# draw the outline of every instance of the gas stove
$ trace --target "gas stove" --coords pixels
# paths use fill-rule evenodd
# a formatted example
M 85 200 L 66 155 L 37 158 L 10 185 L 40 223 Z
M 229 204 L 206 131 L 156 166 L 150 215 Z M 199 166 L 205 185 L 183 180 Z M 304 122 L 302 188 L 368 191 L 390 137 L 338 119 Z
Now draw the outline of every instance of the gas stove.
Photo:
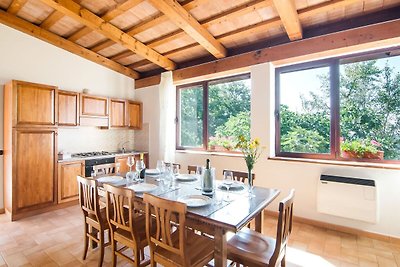
M 103 156 L 114 155 L 113 153 L 106 151 L 95 151 L 97 152 L 92 152 L 76 153 L 71 155 L 72 157 L 81 158 L 94 157 L 99 156 Z

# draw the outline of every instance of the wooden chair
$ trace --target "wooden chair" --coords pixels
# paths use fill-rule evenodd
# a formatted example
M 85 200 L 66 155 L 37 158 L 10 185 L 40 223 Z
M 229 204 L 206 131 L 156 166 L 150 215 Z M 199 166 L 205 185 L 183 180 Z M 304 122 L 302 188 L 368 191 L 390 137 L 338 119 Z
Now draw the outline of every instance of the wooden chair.
M 228 170 L 223 170 L 223 176 L 225 172 L 226 171 L 231 171 L 233 172 L 233 176 L 234 180 L 245 183 L 248 179 L 248 174 L 249 173 L 240 171 Z M 253 182 L 255 179 L 255 175 L 256 174 L 252 173 Z
M 293 201 L 294 197 L 294 189 L 292 189 L 288 197 L 282 200 L 279 205 L 279 213 L 276 239 L 271 238 L 263 235 L 250 229 L 245 228 L 239 232 L 232 238 L 228 242 L 228 259 L 247 266 L 279 266 L 277 265 L 285 266 L 285 261 L 286 249 L 288 241 L 292 228 Z
M 114 174 L 119 173 L 120 165 L 120 163 L 108 163 L 110 164 L 105 164 L 97 165 L 93 166 L 94 176 L 109 174 Z
M 189 174 L 193 173 L 191 172 L 196 173 L 197 169 L 197 167 L 200 167 L 196 165 L 188 165 L 188 174 Z
M 148 244 L 146 237 L 145 226 L 145 217 L 135 205 L 135 191 L 125 188 L 120 188 L 112 186 L 113 185 L 104 184 L 104 188 L 106 193 L 106 212 L 111 234 L 112 260 L 112 266 L 116 267 L 117 259 L 117 255 L 131 262 L 136 267 L 143 265 L 144 266 L 149 265 L 149 260 L 144 261 L 144 249 Z M 122 253 L 129 248 L 132 249 L 134 258 L 133 259 Z M 119 249 L 117 249 L 117 242 L 123 246 Z
M 79 185 L 79 201 L 84 217 L 84 250 L 83 257 L 84 261 L 86 258 L 89 244 L 89 240 L 96 242 L 100 249 L 100 255 L 99 262 L 98 266 L 102 266 L 104 255 L 104 248 L 111 243 L 109 242 L 105 243 L 104 235 L 106 230 L 109 229 L 105 212 L 105 209 L 100 209 L 99 202 L 99 197 L 97 189 L 97 181 L 92 179 L 78 176 L 77 178 Z
M 178 266 L 204 266 L 214 258 L 214 243 L 212 239 L 196 234 L 185 226 L 187 208 L 185 203 L 168 200 L 145 193 L 144 196 L 144 201 L 146 204 L 146 231 L 149 242 L 151 261 L 151 266 L 154 267 L 159 263 L 163 266 L 171 267 Z M 152 234 L 151 230 L 154 223 L 156 226 L 156 232 Z M 155 220 L 152 218 L 151 211 L 155 216 Z

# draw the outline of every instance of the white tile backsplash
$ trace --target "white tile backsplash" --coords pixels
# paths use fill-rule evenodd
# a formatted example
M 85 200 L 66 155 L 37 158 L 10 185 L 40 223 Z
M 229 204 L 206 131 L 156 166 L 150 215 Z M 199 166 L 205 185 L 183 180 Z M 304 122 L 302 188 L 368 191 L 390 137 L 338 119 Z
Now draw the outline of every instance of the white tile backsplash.
M 74 153 L 97 151 L 117 151 L 121 149 L 122 145 L 128 150 L 132 150 L 134 147 L 134 137 L 135 131 L 124 129 L 101 129 L 93 127 L 81 127 L 77 128 L 58 128 L 58 151 L 64 151 Z

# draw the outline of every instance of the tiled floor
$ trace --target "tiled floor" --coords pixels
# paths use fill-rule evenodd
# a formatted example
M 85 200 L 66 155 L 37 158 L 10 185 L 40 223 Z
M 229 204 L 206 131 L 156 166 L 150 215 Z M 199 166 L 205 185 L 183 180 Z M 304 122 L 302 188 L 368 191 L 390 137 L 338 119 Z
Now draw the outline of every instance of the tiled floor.
M 89 251 L 87 260 L 82 262 L 83 238 L 82 214 L 78 206 L 67 208 L 20 220 L 16 222 L 9 222 L 5 215 L 0 215 L 0 267 L 8 266 L 97 266 L 97 251 Z M 348 266 L 377 266 L 381 267 L 388 266 L 400 266 L 400 246 L 368 238 L 356 236 L 319 228 L 295 222 L 287 254 L 287 266 L 313 266 L 317 267 Z M 275 235 L 276 223 L 275 218 L 266 218 L 264 226 L 268 235 Z M 110 266 L 111 256 L 110 249 L 107 247 L 103 266 Z M 117 266 L 132 266 L 122 260 Z

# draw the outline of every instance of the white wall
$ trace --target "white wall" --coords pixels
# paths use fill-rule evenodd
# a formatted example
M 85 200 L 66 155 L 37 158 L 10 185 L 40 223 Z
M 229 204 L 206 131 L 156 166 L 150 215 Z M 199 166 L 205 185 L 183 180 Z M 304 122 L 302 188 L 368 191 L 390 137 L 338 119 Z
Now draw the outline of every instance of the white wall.
M 273 118 L 274 100 L 274 67 L 269 63 L 251 66 L 252 91 L 251 116 L 251 133 L 253 137 L 258 136 L 267 147 L 265 152 L 255 166 L 256 179 L 254 183 L 258 186 L 277 188 L 281 190 L 280 196 L 268 209 L 277 211 L 279 200 L 286 196 L 291 188 L 296 188 L 295 207 L 295 215 L 311 219 L 397 237 L 400 237 L 400 213 L 396 212 L 398 203 L 400 203 L 400 170 L 387 170 L 374 168 L 327 165 L 312 163 L 279 161 L 267 159 L 269 155 L 273 155 L 274 137 L 274 122 Z M 322 173 L 329 174 L 367 178 L 375 180 L 379 191 L 378 196 L 380 214 L 378 224 L 373 224 L 317 213 L 317 184 Z M 221 175 L 224 168 L 247 170 L 243 158 L 231 156 L 222 156 L 182 153 L 176 152 L 176 162 L 183 164 L 182 169 L 186 170 L 187 164 L 205 164 L 206 158 L 210 158 L 212 164 L 217 170 L 217 174 Z M 157 86 L 136 90 L 136 96 L 144 102 L 144 107 L 148 107 L 157 101 Z M 145 112 L 144 121 L 152 124 L 153 130 L 152 137 L 158 137 L 157 128 L 159 118 L 156 110 L 148 108 Z M 154 145 L 156 141 L 150 137 L 150 143 Z M 153 146 L 154 151 L 158 150 Z
M 0 87 L 2 88 L 3 84 L 13 79 L 46 84 L 58 86 L 61 89 L 80 92 L 85 88 L 89 89 L 91 94 L 134 99 L 133 80 L 129 78 L 104 67 L 30 36 L 0 24 Z M 110 134 L 116 139 L 121 137 L 128 138 L 129 134 L 122 132 L 112 132 L 107 133 L 98 131 L 105 131 L 92 128 L 92 129 L 69 130 L 60 130 L 60 145 L 66 149 L 75 148 L 79 148 L 81 152 L 87 149 L 92 149 L 94 145 L 102 145 L 106 144 L 108 149 L 113 143 Z M 3 94 L 1 91 L 0 96 L 0 147 L 3 148 Z M 3 201 L 3 161 L 0 159 L 0 208 L 4 208 Z M 93 141 L 88 135 L 96 134 L 100 137 Z M 68 135 L 81 137 L 72 139 L 75 143 L 71 144 L 72 140 L 68 139 Z M 87 142 L 84 140 L 92 140 L 92 142 Z

